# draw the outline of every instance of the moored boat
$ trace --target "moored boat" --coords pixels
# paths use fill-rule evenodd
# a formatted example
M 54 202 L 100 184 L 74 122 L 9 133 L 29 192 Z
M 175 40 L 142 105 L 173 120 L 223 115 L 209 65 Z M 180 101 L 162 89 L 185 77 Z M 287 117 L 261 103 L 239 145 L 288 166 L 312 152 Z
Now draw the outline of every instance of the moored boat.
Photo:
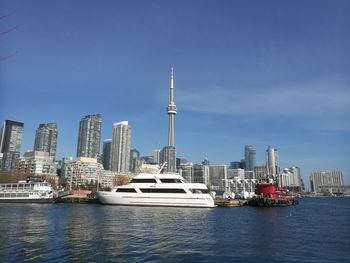
M 277 182 L 271 179 L 264 182 L 260 182 L 256 184 L 256 190 L 255 188 L 256 197 L 249 200 L 248 204 L 252 206 L 265 207 L 271 207 L 286 206 L 298 204 L 298 199 L 294 196 L 289 195 L 286 188 L 282 187 L 278 187 Z
M 6 183 L 0 184 L 0 202 L 5 203 L 49 203 L 54 201 L 55 194 L 55 190 L 52 188 L 51 184 L 46 181 L 39 180 L 41 181 L 20 181 L 17 183 Z
M 112 191 L 99 191 L 96 193 L 97 197 L 102 204 L 121 205 L 152 206 L 194 207 L 215 207 L 214 200 L 206 185 L 198 183 L 188 183 L 181 175 L 174 173 L 166 173 L 162 174 L 158 173 L 142 173 L 132 178 L 131 182 L 129 184 L 115 187 L 110 190 Z

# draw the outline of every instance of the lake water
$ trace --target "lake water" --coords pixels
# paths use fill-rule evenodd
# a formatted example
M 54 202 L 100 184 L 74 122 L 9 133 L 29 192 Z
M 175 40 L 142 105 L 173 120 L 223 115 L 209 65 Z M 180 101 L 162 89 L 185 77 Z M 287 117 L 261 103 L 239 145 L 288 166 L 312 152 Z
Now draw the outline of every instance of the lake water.
M 0 204 L 0 262 L 350 262 L 350 198 L 302 198 L 299 205 L 281 208 L 255 208 L 251 207 L 202 209 L 190 208 L 169 208 L 112 206 L 79 204 Z

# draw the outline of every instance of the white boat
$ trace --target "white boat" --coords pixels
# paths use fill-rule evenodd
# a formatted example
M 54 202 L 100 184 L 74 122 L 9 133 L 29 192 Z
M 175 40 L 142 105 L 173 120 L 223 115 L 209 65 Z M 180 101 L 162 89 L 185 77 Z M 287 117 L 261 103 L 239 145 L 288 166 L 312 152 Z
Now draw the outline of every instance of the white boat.
M 44 203 L 53 202 L 55 193 L 55 191 L 50 184 L 46 181 L 20 181 L 17 183 L 8 183 L 0 184 L 0 202 L 5 203 L 9 203 L 13 202 L 18 203 Z
M 156 174 L 152 173 L 142 173 L 132 178 L 131 182 L 129 184 L 115 187 L 111 189 L 111 191 L 97 191 L 97 197 L 102 204 L 121 205 L 152 206 L 163 206 L 186 207 L 215 207 L 213 198 L 205 184 L 195 183 L 188 183 L 181 175 L 173 173 Z

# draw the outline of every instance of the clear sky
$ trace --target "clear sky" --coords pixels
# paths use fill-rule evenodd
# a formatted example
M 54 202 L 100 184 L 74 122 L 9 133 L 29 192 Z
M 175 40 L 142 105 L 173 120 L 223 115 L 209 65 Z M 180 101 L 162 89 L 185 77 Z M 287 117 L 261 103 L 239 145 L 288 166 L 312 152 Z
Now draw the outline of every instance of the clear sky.
M 166 112 L 169 96 L 171 65 L 175 70 L 175 100 L 178 110 L 175 120 L 175 140 L 178 156 L 199 163 L 207 155 L 212 164 L 226 164 L 243 158 L 244 145 L 251 144 L 257 151 L 257 164 L 265 163 L 265 150 L 270 145 L 278 149 L 281 167 L 299 166 L 305 182 L 313 170 L 342 170 L 346 184 L 350 181 L 350 1 L 333 0 L 257 1 L 213 1 L 200 0 L 154 1 L 8 1 L 0 0 L 1 10 L 0 33 L 17 26 L 12 32 L 0 35 L 0 58 L 17 52 L 17 54 L 0 62 L 0 121 L 10 119 L 25 122 L 22 152 L 33 148 L 35 131 L 40 123 L 57 122 L 59 129 L 57 157 L 75 156 L 79 121 L 85 115 L 99 113 L 103 116 L 102 139 L 111 138 L 112 123 L 128 120 L 132 128 L 132 146 L 147 156 L 158 145 L 162 148 L 167 142 L 168 118 Z

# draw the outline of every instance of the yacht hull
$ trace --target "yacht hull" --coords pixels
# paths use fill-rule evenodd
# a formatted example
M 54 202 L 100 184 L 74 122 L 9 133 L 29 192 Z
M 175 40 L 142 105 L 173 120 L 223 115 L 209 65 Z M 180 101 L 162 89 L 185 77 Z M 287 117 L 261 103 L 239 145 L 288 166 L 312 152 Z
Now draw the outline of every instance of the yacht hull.
M 141 206 L 156 206 L 179 207 L 205 207 L 209 208 L 211 207 L 215 207 L 214 201 L 210 195 L 206 194 L 190 196 L 187 194 L 176 194 L 172 195 L 170 194 L 166 195 L 148 194 L 142 194 L 134 193 L 130 194 L 113 192 L 105 192 L 101 191 L 97 192 L 97 196 L 102 204 L 116 205 Z
M 47 198 L 33 199 L 24 199 L 14 198 L 10 198 L 4 199 L 6 198 L 0 198 L 0 203 L 53 203 L 54 201 L 54 199 L 52 198 Z

